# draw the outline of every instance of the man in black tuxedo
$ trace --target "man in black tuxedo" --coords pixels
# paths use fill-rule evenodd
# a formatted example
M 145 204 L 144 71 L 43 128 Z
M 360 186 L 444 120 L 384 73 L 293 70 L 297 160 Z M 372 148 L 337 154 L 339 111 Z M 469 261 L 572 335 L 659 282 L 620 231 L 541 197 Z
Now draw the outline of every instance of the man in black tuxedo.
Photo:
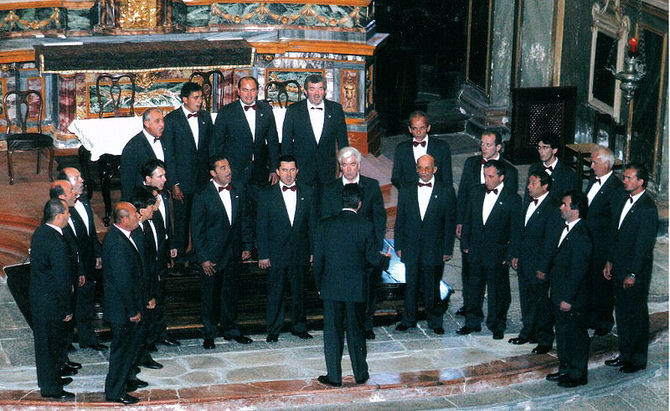
M 602 272 L 608 257 L 611 244 L 611 227 L 616 218 L 614 208 L 615 203 L 620 197 L 625 195 L 622 183 L 612 170 L 615 160 L 612 151 L 607 148 L 599 146 L 591 154 L 591 166 L 594 175 L 591 179 L 585 191 L 588 199 L 589 209 L 586 219 L 586 223 L 592 235 L 593 248 L 590 277 L 592 284 L 591 308 L 589 312 L 589 328 L 595 328 L 595 334 L 599 336 L 608 334 L 614 325 L 613 311 L 614 305 L 613 285 L 603 277 Z
M 431 155 L 435 160 L 435 165 L 438 171 L 435 175 L 436 179 L 445 185 L 453 186 L 450 148 L 448 142 L 433 138 L 429 138 L 428 134 L 430 131 L 431 126 L 426 113 L 419 111 L 414 111 L 409 116 L 409 124 L 408 129 L 412 137 L 411 140 L 404 141 L 398 144 L 395 150 L 391 182 L 399 191 L 404 184 L 414 184 L 418 178 L 416 171 L 416 165 L 418 158 L 426 154 Z
M 506 165 L 500 160 L 489 160 L 484 166 L 485 184 L 475 188 L 470 199 L 463 223 L 461 242 L 461 249 L 466 256 L 469 267 L 465 288 L 466 324 L 456 332 L 465 335 L 475 331 L 480 331 L 483 318 L 482 305 L 486 288 L 488 306 L 486 324 L 495 339 L 502 339 L 506 328 L 507 314 L 511 300 L 508 268 L 513 259 L 518 257 L 518 246 L 522 224 L 521 215 L 521 199 L 514 186 L 510 187 L 506 184 Z
M 223 107 L 218 113 L 214 128 L 212 153 L 222 154 L 230 161 L 233 177 L 233 183 L 236 187 L 245 188 L 254 205 L 259 191 L 268 185 L 278 183 L 278 177 L 274 170 L 278 167 L 279 145 L 276 125 L 272 108 L 266 101 L 258 101 L 258 82 L 254 77 L 248 76 L 238 80 L 237 89 L 239 99 Z
M 607 360 L 605 364 L 611 366 L 621 366 L 620 372 L 632 373 L 646 368 L 649 330 L 648 298 L 653 262 L 653 252 L 658 226 L 658 212 L 654 201 L 646 191 L 648 176 L 645 166 L 639 163 L 631 163 L 625 167 L 623 185 L 629 196 L 623 196 L 615 203 L 612 223 L 611 236 L 613 240 L 608 259 L 603 271 L 604 278 L 613 282 L 619 349 L 620 354 L 616 359 Z
M 575 190 L 565 193 L 560 207 L 560 211 L 564 224 L 553 224 L 548 234 L 544 256 L 537 273 L 538 278 L 549 281 L 551 298 L 555 319 L 557 349 L 559 361 L 558 372 L 547 375 L 546 380 L 557 381 L 559 386 L 568 388 L 587 384 L 589 346 L 590 342 L 586 314 L 589 304 L 590 291 L 589 268 L 591 260 L 592 244 L 588 228 L 583 219 L 587 212 L 587 199 L 581 192 Z
M 342 209 L 340 214 L 320 221 L 315 238 L 313 270 L 317 289 L 324 304 L 324 346 L 327 374 L 317 377 L 320 383 L 333 386 L 341 386 L 342 380 L 341 358 L 344 346 L 344 330 L 346 325 L 347 345 L 356 384 L 363 384 L 369 379 L 366 344 L 364 333 L 366 288 L 368 283 L 366 279 L 366 264 L 372 264 L 384 270 L 388 265 L 390 254 L 382 254 L 374 237 L 372 224 L 357 214 L 363 197 L 361 186 L 354 184 L 347 184 L 342 191 Z
M 65 241 L 62 230 L 68 225 L 69 207 L 64 201 L 57 199 L 50 199 L 44 207 L 43 222 L 35 231 L 31 239 L 29 297 L 34 339 L 38 386 L 42 397 L 65 399 L 74 398 L 74 394 L 63 390 L 63 385 L 69 382 L 59 376 L 59 360 L 62 354 L 63 340 L 65 336 L 65 323 L 72 321 L 72 300 L 71 264 L 68 246 Z
M 147 159 L 154 158 L 165 161 L 167 157 L 167 150 L 165 141 L 161 138 L 164 130 L 164 121 L 162 111 L 156 108 L 150 108 L 145 111 L 142 116 L 143 120 L 143 130 L 131 139 L 123 148 L 120 165 L 121 191 L 121 199 L 126 202 L 132 194 L 133 187 L 142 185 L 141 167 Z
M 551 350 L 554 337 L 552 308 L 548 295 L 549 285 L 547 281 L 539 279 L 536 275 L 548 237 L 550 227 L 560 221 L 559 207 L 560 203 L 552 197 L 553 183 L 552 179 L 543 169 L 538 169 L 530 173 L 528 180 L 527 189 L 529 200 L 525 202 L 523 226 L 521 232 L 518 254 L 519 258 L 512 258 L 512 267 L 518 272 L 519 294 L 523 327 L 517 337 L 509 339 L 509 343 L 517 345 L 533 342 L 539 344 L 531 352 L 538 354 L 544 354 Z
M 103 307 L 105 320 L 110 323 L 112 336 L 109 360 L 109 369 L 105 382 L 105 397 L 109 401 L 131 404 L 138 402 L 139 398 L 127 394 L 127 382 L 131 375 L 136 352 L 135 342 L 142 317 L 143 305 L 141 289 L 141 281 L 143 266 L 139 248 L 130 234 L 139 226 L 139 215 L 133 204 L 122 202 L 115 205 L 113 213 L 114 224 L 110 228 L 103 241 L 103 268 L 104 294 Z
M 102 267 L 101 246 L 95 225 L 93 212 L 88 199 L 84 194 L 84 181 L 79 170 L 73 167 L 66 167 L 61 170 L 57 180 L 66 180 L 71 184 L 76 200 L 74 206 L 70 208 L 70 214 L 76 236 L 79 253 L 80 267 L 84 277 L 75 289 L 75 320 L 77 329 L 78 341 L 80 348 L 90 348 L 100 352 L 108 348 L 100 343 L 90 323 L 94 318 L 94 306 L 96 283 L 101 280 L 100 271 Z
M 416 325 L 417 302 L 419 290 L 423 290 L 428 327 L 439 335 L 444 334 L 443 321 L 443 310 L 440 304 L 439 284 L 443 274 L 444 263 L 452 258 L 454 240 L 455 195 L 452 186 L 443 183 L 435 178 L 435 174 L 438 170 L 432 157 L 427 154 L 419 158 L 417 165 L 418 182 L 403 186 L 398 195 L 398 204 L 394 232 L 396 253 L 405 265 L 406 278 L 403 320 L 396 326 L 396 330 L 403 332 Z
M 501 134 L 496 130 L 487 130 L 482 133 L 480 147 L 482 155 L 472 156 L 466 159 L 458 188 L 457 203 L 456 230 L 456 237 L 461 238 L 462 229 L 470 197 L 475 188 L 485 183 L 484 170 L 484 164 L 491 160 L 498 160 L 503 162 L 505 166 L 505 185 L 515 193 L 518 191 L 518 172 L 512 164 L 503 159 L 501 151 L 503 147 Z M 464 254 L 462 257 L 462 276 L 461 274 L 464 296 L 467 292 L 465 289 L 469 269 L 468 260 Z M 457 315 L 465 315 L 466 312 L 465 305 L 456 312 Z
M 383 197 L 377 180 L 360 175 L 362 155 L 355 147 L 343 147 L 338 154 L 338 160 L 342 174 L 342 178 L 331 181 L 324 188 L 320 203 L 320 220 L 339 214 L 342 208 L 342 187 L 347 184 L 359 184 L 363 191 L 362 204 L 358 214 L 373 224 L 375 238 L 378 244 L 378 249 L 382 251 L 386 228 L 386 213 L 383 201 Z M 365 327 L 366 339 L 374 339 L 373 322 L 376 309 L 376 296 L 377 284 L 381 279 L 381 271 L 373 265 L 367 265 L 367 277 L 370 282 L 366 299 L 366 322 Z
M 165 158 L 166 170 L 173 199 L 174 225 L 173 247 L 177 249 L 180 257 L 184 255 L 188 246 L 190 209 L 195 191 L 208 182 L 208 158 L 214 153 L 210 153 L 211 135 L 213 126 L 210 113 L 201 109 L 203 96 L 202 88 L 199 84 L 192 82 L 186 82 L 182 87 L 180 94 L 182 105 L 165 116 L 165 127 L 162 138 L 167 149 Z
M 290 286 L 292 299 L 291 308 L 292 334 L 304 339 L 313 338 L 307 331 L 307 327 L 304 306 L 304 279 L 312 257 L 312 239 L 316 225 L 316 211 L 311 187 L 295 184 L 298 169 L 295 158 L 290 155 L 282 155 L 279 159 L 279 165 L 276 171 L 280 181 L 279 185 L 268 187 L 259 194 L 259 205 L 256 224 L 259 265 L 260 269 L 268 269 L 267 289 L 268 293 L 267 310 L 267 342 L 277 342 L 279 334 L 284 323 L 284 293 L 286 281 Z
M 307 99 L 291 105 L 287 110 L 283 125 L 282 140 L 282 154 L 294 154 L 301 168 L 298 180 L 303 183 L 317 187 L 317 195 L 320 195 L 321 187 L 336 177 L 337 168 L 336 157 L 337 150 L 349 145 L 344 113 L 341 104 L 325 99 L 326 89 L 325 79 L 320 75 L 310 75 L 305 79 L 304 88 Z
M 172 202 L 164 188 L 166 181 L 165 163 L 156 159 L 150 159 L 142 166 L 142 173 L 144 180 L 144 185 L 154 190 L 156 202 L 152 221 L 157 233 L 158 244 L 157 261 L 157 270 L 156 305 L 153 311 L 153 320 L 147 335 L 147 347 L 149 351 L 157 351 L 156 342 L 168 346 L 180 346 L 180 342 L 168 335 L 165 314 L 165 278 L 168 273 L 167 269 L 171 258 L 176 258 L 178 250 L 171 245 L 174 235 L 172 221 Z
M 201 312 L 203 324 L 203 349 L 215 349 L 214 340 L 218 333 L 217 324 L 220 320 L 225 340 L 234 340 L 241 344 L 252 343 L 251 339 L 243 335 L 236 324 L 236 310 L 239 275 L 241 267 L 241 261 L 249 258 L 253 237 L 246 209 L 247 205 L 244 190 L 231 186 L 232 174 L 228 160 L 220 154 L 211 158 L 209 167 L 212 180 L 197 193 L 194 199 L 191 219 L 192 223 L 191 230 L 197 261 L 201 267 Z M 220 312 L 216 311 L 220 305 Z
M 576 174 L 571 168 L 556 157 L 558 150 L 558 139 L 556 135 L 552 133 L 545 133 L 539 138 L 537 148 L 540 161 L 532 164 L 529 168 L 529 175 L 535 171 L 544 171 L 551 177 L 552 183 L 551 189 L 549 195 L 553 198 L 560 204 L 563 194 L 571 190 L 578 189 Z M 524 201 L 526 202 L 530 201 L 531 194 L 526 190 Z

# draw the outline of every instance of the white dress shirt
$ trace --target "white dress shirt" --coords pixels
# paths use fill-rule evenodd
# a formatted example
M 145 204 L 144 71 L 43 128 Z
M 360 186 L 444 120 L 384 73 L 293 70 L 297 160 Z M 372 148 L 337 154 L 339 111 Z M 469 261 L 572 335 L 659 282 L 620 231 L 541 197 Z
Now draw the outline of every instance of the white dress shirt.
M 251 131 L 252 141 L 255 141 L 255 130 L 256 116 L 256 112 L 257 111 L 252 108 L 245 110 L 244 109 L 247 104 L 245 103 L 240 99 L 240 103 L 243 109 L 244 114 L 250 130 Z M 258 103 L 253 103 L 256 104 Z
M 418 202 L 421 220 L 423 221 L 427 208 L 429 204 L 432 193 L 435 183 L 435 177 L 433 176 L 430 181 L 424 183 L 430 183 L 431 185 L 430 187 L 424 186 L 418 186 L 417 189 Z M 425 182 L 419 179 L 419 183 L 423 183 Z
M 75 210 L 83 221 L 86 228 L 87 234 L 90 234 L 89 220 L 89 216 L 84 205 L 81 201 L 76 201 L 74 208 Z
M 63 234 L 62 229 L 54 224 L 46 223 L 46 225 L 52 228 L 58 232 L 62 237 Z
M 610 177 L 613 173 L 611 170 L 610 172 L 599 178 L 600 180 L 600 184 L 599 182 L 595 181 L 587 194 L 588 204 L 589 205 L 591 205 L 591 203 L 599 191 Z
M 533 214 L 541 204 L 548 195 L 548 192 L 537 198 L 537 205 L 536 203 L 532 201 L 530 202 L 526 212 L 524 226 L 526 226 L 529 220 Z
M 68 224 L 70 227 L 72 231 L 76 238 L 78 236 L 75 228 L 74 223 L 71 216 L 68 219 Z
M 295 215 L 297 200 L 297 191 L 289 190 L 283 190 L 283 187 L 292 187 L 296 185 L 294 184 L 290 186 L 285 185 L 283 182 L 280 182 L 280 190 L 282 194 L 284 202 L 290 222 L 291 226 L 293 226 L 294 219 Z
M 311 126 L 316 139 L 317 144 L 319 143 L 324 125 L 325 105 L 323 101 L 318 105 L 313 105 L 308 99 L 307 103 Z
M 130 241 L 137 251 L 139 251 L 137 244 L 136 244 L 131 235 L 131 232 L 126 230 L 115 224 L 113 225 L 118 228 Z M 140 228 L 142 227 L 140 222 Z
M 182 109 L 186 118 L 194 139 L 194 143 L 197 150 L 198 149 L 199 135 L 199 129 L 198 118 L 197 114 L 190 111 L 184 106 L 182 104 Z M 189 114 L 196 114 L 196 116 L 188 118 Z
M 558 162 L 558 158 L 554 156 L 554 160 L 552 164 L 542 164 L 544 168 L 543 169 L 547 174 L 551 176 Z M 551 167 L 551 169 L 545 168 L 547 167 Z
M 158 210 L 160 213 L 162 217 L 166 231 L 166 239 L 167 237 L 167 212 L 165 204 L 165 200 L 163 196 L 159 194 L 160 200 L 158 206 Z
M 360 178 L 360 174 L 358 174 L 356 178 L 353 180 L 347 180 L 343 175 L 342 179 L 343 185 L 352 184 L 359 184 Z
M 633 206 L 639 199 L 644 193 L 647 190 L 642 190 L 641 192 L 635 195 L 630 195 L 629 193 L 629 197 L 625 202 L 619 219 L 618 228 L 619 230 L 620 228 L 622 223 L 628 213 Z
M 582 218 L 579 218 L 569 223 L 564 223 L 568 225 L 567 230 L 563 228 L 558 244 L 559 248 L 563 241 L 571 230 L 573 229 L 574 225 L 578 223 L 581 219 Z
M 485 182 L 484 169 L 484 165 L 486 164 L 481 164 L 480 169 L 480 184 L 484 184 Z M 499 152 L 496 156 L 485 161 L 487 162 L 493 160 L 500 160 L 500 155 Z
M 158 236 L 156 228 L 154 224 L 153 220 L 148 220 L 149 224 L 150 225 L 154 240 L 154 244 L 156 248 L 156 251 L 158 251 Z
M 416 163 L 420 157 L 426 154 L 427 154 L 428 141 L 429 137 L 427 134 L 424 139 L 421 141 L 426 143 L 424 147 L 420 144 L 416 146 L 415 147 L 413 143 L 416 141 L 417 142 L 419 141 L 413 138 L 412 140 L 412 146 L 414 158 Z
M 482 217 L 483 225 L 485 225 L 488 218 L 497 201 L 497 200 L 501 193 L 504 187 L 504 183 L 502 183 L 496 187 L 497 193 L 493 191 L 486 193 L 484 199 L 482 211 Z
M 220 185 L 212 179 L 211 181 L 214 185 L 223 204 L 230 224 L 232 225 L 232 204 L 231 200 L 230 191 L 226 189 L 219 191 L 219 187 L 225 187 Z
M 144 128 L 143 132 L 157 159 L 162 160 L 160 161 L 165 161 L 165 159 L 162 146 L 160 139 L 154 142 L 154 136 L 153 136 L 145 129 Z

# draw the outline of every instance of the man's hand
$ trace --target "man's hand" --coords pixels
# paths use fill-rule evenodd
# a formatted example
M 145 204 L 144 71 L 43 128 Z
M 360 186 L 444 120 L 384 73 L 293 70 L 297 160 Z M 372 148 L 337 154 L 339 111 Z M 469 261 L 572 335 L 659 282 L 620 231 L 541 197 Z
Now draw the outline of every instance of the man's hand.
M 268 181 L 273 185 L 277 184 L 279 180 L 279 178 L 277 174 L 273 172 L 272 172 L 270 173 L 269 174 Z
M 630 276 L 626 276 L 623 282 L 623 288 L 626 289 L 634 286 L 636 279 Z
M 251 256 L 251 251 L 243 251 L 241 257 L 243 261 L 249 259 Z
M 536 277 L 541 280 L 545 280 L 546 278 L 546 274 L 538 270 L 537 272 L 536 270 Z
M 469 253 L 469 249 L 464 249 L 461 251 L 465 254 L 468 254 Z
M 270 259 L 260 259 L 258 263 L 260 269 L 266 269 L 270 267 L 271 265 Z
M 153 298 L 147 303 L 146 308 L 149 309 L 154 309 L 156 306 L 156 300 L 157 299 Z
M 206 275 L 211 276 L 215 273 L 215 264 L 208 260 L 200 264 L 203 270 Z
M 63 322 L 68 322 L 72 320 L 73 316 L 73 314 L 68 314 L 68 316 L 67 314 L 63 320 Z
M 95 261 L 95 269 L 102 269 L 102 259 L 101 257 L 97 257 Z
M 396 255 L 400 258 L 402 258 L 402 254 L 401 250 L 396 250 Z
M 519 269 L 518 268 L 518 258 L 512 258 L 511 261 L 511 267 L 515 270 Z
M 178 254 L 178 250 L 176 249 L 170 249 L 170 257 L 172 258 L 176 258 Z
M 560 311 L 567 312 L 571 311 L 571 304 L 568 303 L 562 300 L 559 306 Z
M 451 255 L 443 255 L 443 262 L 449 261 L 452 257 Z
M 310 254 L 310 260 L 309 258 L 310 264 L 313 264 L 313 260 L 314 258 L 313 254 Z
M 612 276 L 611 274 L 612 264 L 608 261 L 607 261 L 603 269 L 603 277 L 608 280 L 611 280 Z
M 78 278 L 78 285 L 79 287 L 83 287 L 85 285 L 86 281 L 86 279 L 84 275 L 80 275 Z
M 129 321 L 132 322 L 136 323 L 140 322 L 141 318 L 141 313 L 139 312 L 134 316 L 129 318 Z
M 462 230 L 462 224 L 457 224 L 455 234 L 456 232 L 456 236 L 459 240 L 461 238 Z
M 177 184 L 173 186 L 172 195 L 173 199 L 176 200 L 183 202 L 183 193 L 179 185 Z

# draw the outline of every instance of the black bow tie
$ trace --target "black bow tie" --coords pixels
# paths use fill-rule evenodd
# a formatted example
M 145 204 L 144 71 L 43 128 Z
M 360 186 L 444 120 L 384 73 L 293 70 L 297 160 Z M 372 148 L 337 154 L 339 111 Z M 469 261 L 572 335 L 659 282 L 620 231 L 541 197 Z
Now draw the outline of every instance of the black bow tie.
M 430 182 L 426 183 L 418 182 L 418 187 L 432 187 L 432 183 Z
M 425 140 L 423 141 L 413 141 L 413 146 L 416 147 L 420 145 L 422 146 L 420 147 L 424 147 L 426 146 L 426 142 Z
M 246 105 L 244 106 L 244 110 L 247 111 L 251 108 L 252 109 L 255 111 L 257 110 L 257 104 L 255 103 L 252 105 Z
M 232 186 L 233 185 L 229 184 L 224 187 L 219 185 L 218 190 L 219 193 L 225 190 L 231 191 L 232 190 Z
M 633 201 L 634 202 L 633 196 L 629 194 L 628 199 L 632 205 Z
M 564 223 L 564 230 L 565 228 L 566 232 L 569 232 L 570 228 L 569 224 L 568 223 Z
M 532 198 L 532 200 L 535 206 L 537 206 L 538 202 L 538 199 L 536 198 Z
M 154 137 L 153 142 L 154 144 L 160 140 L 160 137 Z
M 315 110 L 319 110 L 323 111 L 323 108 L 321 107 L 310 107 L 310 109 Z
M 553 172 L 553 166 L 544 166 L 544 169 L 549 171 Z
M 289 190 L 295 192 L 296 190 L 296 185 L 292 185 L 294 186 L 282 186 L 282 191 L 284 192 Z
M 499 189 L 495 188 L 490 190 L 488 189 L 486 189 L 486 194 L 488 194 L 492 192 L 497 195 L 498 194 L 498 190 Z
M 193 117 L 196 117 L 197 119 L 198 113 L 191 113 L 187 115 L 187 119 L 189 119 Z
M 595 183 L 602 184 L 601 181 L 602 180 L 598 177 L 595 178 Z

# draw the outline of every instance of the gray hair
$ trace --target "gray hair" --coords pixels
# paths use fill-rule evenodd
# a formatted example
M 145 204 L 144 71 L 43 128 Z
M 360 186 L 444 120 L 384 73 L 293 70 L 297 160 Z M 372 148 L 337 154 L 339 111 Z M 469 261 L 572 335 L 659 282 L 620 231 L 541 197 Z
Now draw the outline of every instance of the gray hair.
M 591 158 L 600 157 L 604 161 L 608 163 L 611 170 L 614 164 L 615 158 L 613 152 L 608 148 L 603 146 L 597 145 L 593 150 L 591 154 Z
M 162 111 L 160 109 L 153 107 L 154 108 L 149 108 L 144 111 L 142 115 L 142 117 L 143 123 L 149 121 L 150 115 L 152 111 L 156 111 L 161 114 L 162 114 Z
M 340 163 L 344 158 L 348 158 L 352 156 L 355 156 L 357 163 L 360 164 L 362 160 L 362 156 L 360 152 L 355 148 L 351 146 L 348 146 L 343 148 L 338 152 L 338 156 L 337 158 Z

